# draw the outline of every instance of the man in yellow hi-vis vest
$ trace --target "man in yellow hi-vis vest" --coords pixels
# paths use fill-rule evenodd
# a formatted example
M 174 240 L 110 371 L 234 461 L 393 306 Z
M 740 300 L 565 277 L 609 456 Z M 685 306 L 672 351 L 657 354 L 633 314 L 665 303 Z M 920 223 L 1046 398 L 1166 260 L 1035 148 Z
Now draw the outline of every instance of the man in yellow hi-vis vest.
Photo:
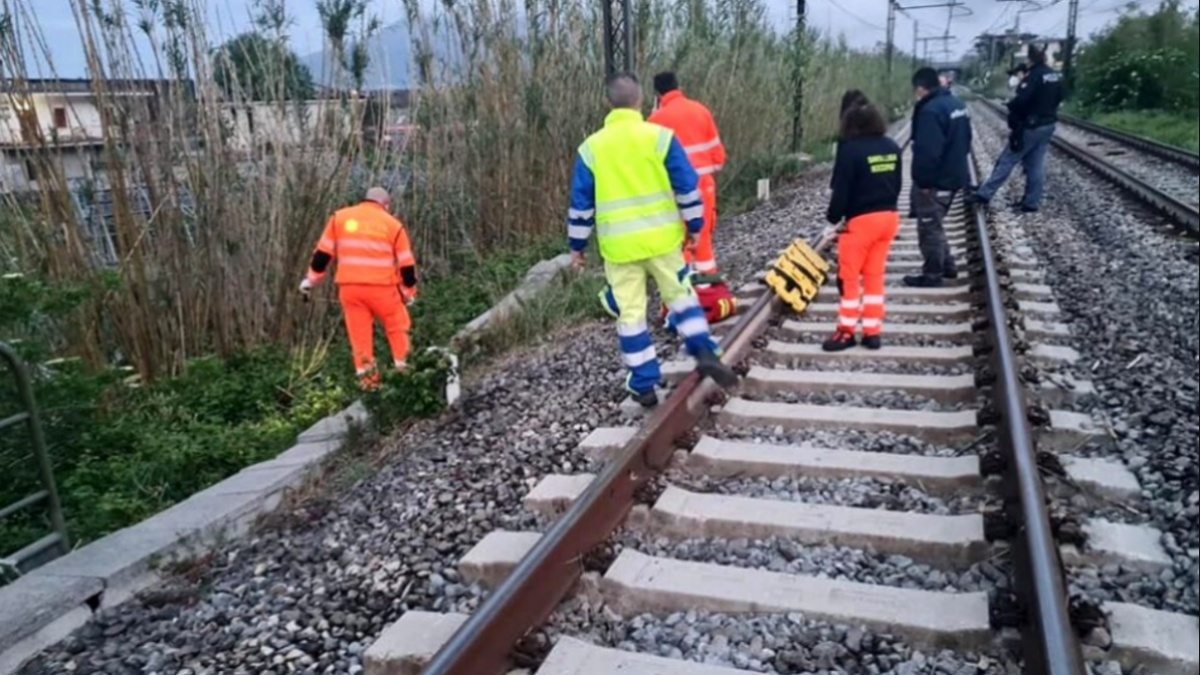
M 630 372 L 625 386 L 641 405 L 652 408 L 658 401 L 655 389 L 662 377 L 647 323 L 647 276 L 653 277 L 674 324 L 701 372 L 725 388 L 736 385 L 737 375 L 719 360 L 720 350 L 710 336 L 708 322 L 686 277 L 680 278 L 679 272 L 683 267 L 684 221 L 690 248 L 695 246 L 704 223 L 704 207 L 698 185 L 698 177 L 683 149 L 670 130 L 644 121 L 641 111 L 642 90 L 635 76 L 625 73 L 609 76 L 606 86 L 611 111 L 606 118 L 604 128 L 589 137 L 579 148 L 574 170 L 568 220 L 568 236 L 574 264 L 581 268 L 589 237 L 594 226 L 607 278 L 619 309 L 618 330 L 622 358 Z

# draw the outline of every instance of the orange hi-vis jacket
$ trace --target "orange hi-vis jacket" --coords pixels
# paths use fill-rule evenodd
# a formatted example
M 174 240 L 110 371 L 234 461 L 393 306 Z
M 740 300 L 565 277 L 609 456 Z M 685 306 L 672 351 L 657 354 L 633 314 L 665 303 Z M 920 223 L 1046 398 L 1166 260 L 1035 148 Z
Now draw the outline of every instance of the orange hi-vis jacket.
M 647 121 L 671 129 L 683 147 L 693 167 L 703 180 L 712 180 L 711 176 L 722 168 L 726 160 L 726 154 L 714 119 L 707 107 L 696 101 L 686 98 L 680 90 L 674 90 L 662 96 L 659 109 L 652 113 Z
M 338 210 L 331 216 L 315 250 L 328 254 L 336 263 L 335 283 L 339 285 L 372 285 L 397 287 L 402 284 L 401 269 L 415 267 L 416 262 L 407 233 L 402 223 L 376 202 L 367 201 Z M 314 283 L 324 276 L 324 272 L 317 272 L 310 268 L 307 274 Z M 410 291 L 416 284 L 403 283 Z

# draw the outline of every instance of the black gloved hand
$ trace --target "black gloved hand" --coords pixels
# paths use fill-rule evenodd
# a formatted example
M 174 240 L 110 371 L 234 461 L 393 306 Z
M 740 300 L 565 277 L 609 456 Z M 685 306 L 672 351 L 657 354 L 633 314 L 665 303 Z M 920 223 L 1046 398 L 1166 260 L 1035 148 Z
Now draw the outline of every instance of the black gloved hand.
M 1022 151 L 1023 145 L 1023 135 L 1020 131 L 1015 131 L 1010 134 L 1008 145 L 1011 152 L 1018 153 Z

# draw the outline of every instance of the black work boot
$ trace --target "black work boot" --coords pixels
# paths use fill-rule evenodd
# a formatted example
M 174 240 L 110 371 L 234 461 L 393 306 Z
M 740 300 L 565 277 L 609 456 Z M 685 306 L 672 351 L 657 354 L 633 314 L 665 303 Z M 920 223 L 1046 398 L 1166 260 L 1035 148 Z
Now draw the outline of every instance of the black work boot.
M 635 402 L 636 402 L 644 408 L 648 409 L 656 407 L 659 402 L 658 396 L 655 390 L 649 390 L 651 391 L 641 393 L 631 392 L 631 396 Z
M 839 352 L 857 346 L 857 341 L 852 331 L 837 329 L 833 335 L 822 344 L 822 350 L 826 352 Z
M 738 378 L 733 370 L 721 362 L 717 354 L 710 351 L 703 351 L 696 356 L 697 368 L 701 374 L 708 377 L 725 389 L 731 388 L 737 384 Z
M 881 335 L 870 335 L 868 336 L 864 336 L 861 343 L 863 347 L 869 350 L 879 350 L 882 346 Z
M 917 288 L 938 288 L 943 286 L 943 279 L 939 277 L 930 277 L 923 275 L 912 275 L 904 277 L 904 282 L 905 286 Z
M 958 278 L 959 274 L 957 269 L 948 269 L 943 272 L 943 279 L 953 280 Z

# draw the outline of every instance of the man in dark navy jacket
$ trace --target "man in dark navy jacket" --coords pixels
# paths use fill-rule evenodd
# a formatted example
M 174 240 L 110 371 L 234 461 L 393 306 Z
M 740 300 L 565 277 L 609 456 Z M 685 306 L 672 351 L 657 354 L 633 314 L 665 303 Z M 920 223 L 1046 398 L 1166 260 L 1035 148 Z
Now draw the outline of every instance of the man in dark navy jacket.
M 991 175 L 976 191 L 975 200 L 982 204 L 988 204 L 1018 164 L 1022 165 L 1025 175 L 1025 191 L 1018 208 L 1026 214 L 1039 211 L 1044 189 L 1046 156 L 1055 130 L 1059 107 L 1063 99 L 1062 74 L 1047 66 L 1045 52 L 1030 44 L 1028 54 L 1029 65 L 1027 74 L 1019 83 L 1012 100 L 1007 103 L 1009 123 L 1012 134 L 1009 144 L 997 160 Z
M 917 212 L 919 245 L 924 261 L 922 274 L 904 277 L 905 285 L 917 287 L 941 287 L 945 279 L 957 278 L 957 268 L 946 239 L 943 222 L 956 193 L 969 185 L 968 157 L 972 140 L 970 118 L 966 106 L 948 89 L 941 86 L 937 71 L 931 68 L 922 68 L 915 73 L 912 80 L 918 102 L 913 115 L 911 176 L 913 183 L 913 197 Z

